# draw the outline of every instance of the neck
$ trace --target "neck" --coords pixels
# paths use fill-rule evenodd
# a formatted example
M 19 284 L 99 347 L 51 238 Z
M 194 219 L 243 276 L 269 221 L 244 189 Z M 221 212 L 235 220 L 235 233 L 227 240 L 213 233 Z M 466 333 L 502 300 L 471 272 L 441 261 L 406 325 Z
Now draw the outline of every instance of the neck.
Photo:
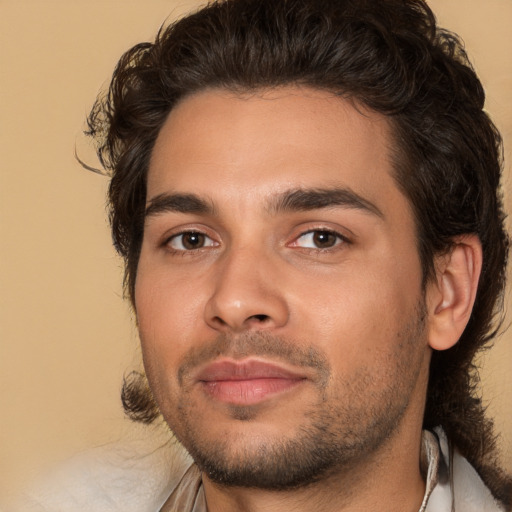
M 209 512 L 286 512 L 290 511 L 303 512 L 314 510 L 318 512 L 360 512 L 377 509 L 381 512 L 418 512 L 426 488 L 421 475 L 420 465 L 421 428 L 416 428 L 408 437 L 403 429 L 399 429 L 392 438 L 373 455 L 346 468 L 342 468 L 316 483 L 288 491 L 271 491 L 260 489 L 227 487 L 218 485 L 203 476 L 204 490 Z

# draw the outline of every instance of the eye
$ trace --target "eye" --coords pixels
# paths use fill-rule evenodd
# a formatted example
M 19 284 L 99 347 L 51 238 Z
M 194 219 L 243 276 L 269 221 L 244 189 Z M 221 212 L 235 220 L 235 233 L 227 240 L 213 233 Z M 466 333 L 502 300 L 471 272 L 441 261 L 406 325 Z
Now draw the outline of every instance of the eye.
M 218 245 L 212 239 L 203 233 L 199 232 L 192 231 L 188 232 L 184 232 L 173 236 L 165 243 L 172 249 L 178 251 L 188 251 L 195 250 L 207 247 L 212 247 Z
M 333 231 L 327 230 L 314 230 L 305 233 L 298 237 L 293 244 L 293 246 L 305 248 L 318 249 L 327 249 L 332 248 L 342 243 L 347 241 L 345 237 Z

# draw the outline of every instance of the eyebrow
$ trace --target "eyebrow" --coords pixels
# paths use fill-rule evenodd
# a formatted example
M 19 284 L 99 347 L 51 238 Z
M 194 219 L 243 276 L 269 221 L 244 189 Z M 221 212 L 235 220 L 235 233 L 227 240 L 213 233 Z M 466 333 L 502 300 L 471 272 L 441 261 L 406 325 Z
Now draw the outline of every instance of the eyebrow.
M 178 194 L 180 193 L 172 194 L 163 193 L 156 196 L 151 199 L 146 207 L 145 213 L 145 217 L 154 216 L 159 214 L 168 212 L 191 213 L 204 215 L 213 214 L 214 212 L 213 204 L 209 201 L 205 200 L 194 194 Z
M 267 208 L 271 214 L 277 214 L 281 212 L 304 211 L 340 207 L 356 209 L 384 218 L 382 211 L 373 203 L 347 188 L 336 188 L 322 189 L 295 189 L 289 190 L 270 198 Z M 204 215 L 213 215 L 215 211 L 212 201 L 204 199 L 195 194 L 189 193 L 185 194 L 177 193 L 173 194 L 165 193 L 153 197 L 149 202 L 145 211 L 145 218 L 168 212 L 173 212 Z
M 270 201 L 269 210 L 273 213 L 278 213 L 282 211 L 305 211 L 328 208 L 341 207 L 356 209 L 384 218 L 382 211 L 373 203 L 348 188 L 337 188 L 294 189 L 287 191 L 277 196 Z

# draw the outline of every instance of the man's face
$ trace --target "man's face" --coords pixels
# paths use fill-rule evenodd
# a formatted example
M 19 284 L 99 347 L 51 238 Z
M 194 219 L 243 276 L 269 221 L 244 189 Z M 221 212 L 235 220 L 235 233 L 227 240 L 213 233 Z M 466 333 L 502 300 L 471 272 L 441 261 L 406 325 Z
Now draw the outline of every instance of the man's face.
M 281 488 L 296 486 L 372 458 L 399 430 L 420 425 L 428 362 L 422 278 L 411 208 L 392 177 L 390 128 L 384 117 L 325 92 L 290 87 L 241 97 L 222 90 L 206 91 L 185 99 L 173 110 L 157 138 L 148 173 L 147 215 L 136 283 L 136 307 L 146 371 L 156 400 L 171 429 L 210 479 L 230 485 Z

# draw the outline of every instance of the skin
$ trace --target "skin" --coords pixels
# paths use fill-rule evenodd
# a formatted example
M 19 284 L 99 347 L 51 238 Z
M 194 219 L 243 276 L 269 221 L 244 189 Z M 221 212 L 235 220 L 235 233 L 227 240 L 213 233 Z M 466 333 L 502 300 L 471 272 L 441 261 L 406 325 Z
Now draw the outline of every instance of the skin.
M 447 348 L 457 340 L 474 296 L 479 266 L 477 243 L 462 243 L 454 253 L 461 272 L 450 272 L 450 257 L 440 261 L 440 278 L 424 290 L 411 207 L 394 180 L 390 158 L 391 130 L 386 118 L 323 91 L 288 87 L 242 96 L 218 89 L 192 95 L 175 107 L 161 130 L 153 152 L 148 175 L 147 214 L 136 283 L 135 302 L 146 371 L 155 398 L 170 428 L 194 457 L 204 453 L 230 466 L 245 467 L 256 460 L 271 467 L 278 458 L 283 444 L 294 446 L 300 455 L 304 431 L 320 436 L 314 425 L 322 424 L 336 442 L 336 461 L 309 484 L 287 489 L 252 488 L 242 485 L 222 485 L 214 473 L 204 472 L 203 483 L 209 511 L 362 510 L 415 511 L 421 504 L 425 486 L 419 471 L 421 428 L 431 348 Z M 227 362 L 233 366 L 253 363 L 274 364 L 294 377 L 269 380 L 204 383 L 207 365 Z M 283 197 L 295 191 L 329 191 L 330 204 L 312 208 L 310 195 L 305 208 L 283 206 Z M 332 190 L 338 191 L 333 205 Z

